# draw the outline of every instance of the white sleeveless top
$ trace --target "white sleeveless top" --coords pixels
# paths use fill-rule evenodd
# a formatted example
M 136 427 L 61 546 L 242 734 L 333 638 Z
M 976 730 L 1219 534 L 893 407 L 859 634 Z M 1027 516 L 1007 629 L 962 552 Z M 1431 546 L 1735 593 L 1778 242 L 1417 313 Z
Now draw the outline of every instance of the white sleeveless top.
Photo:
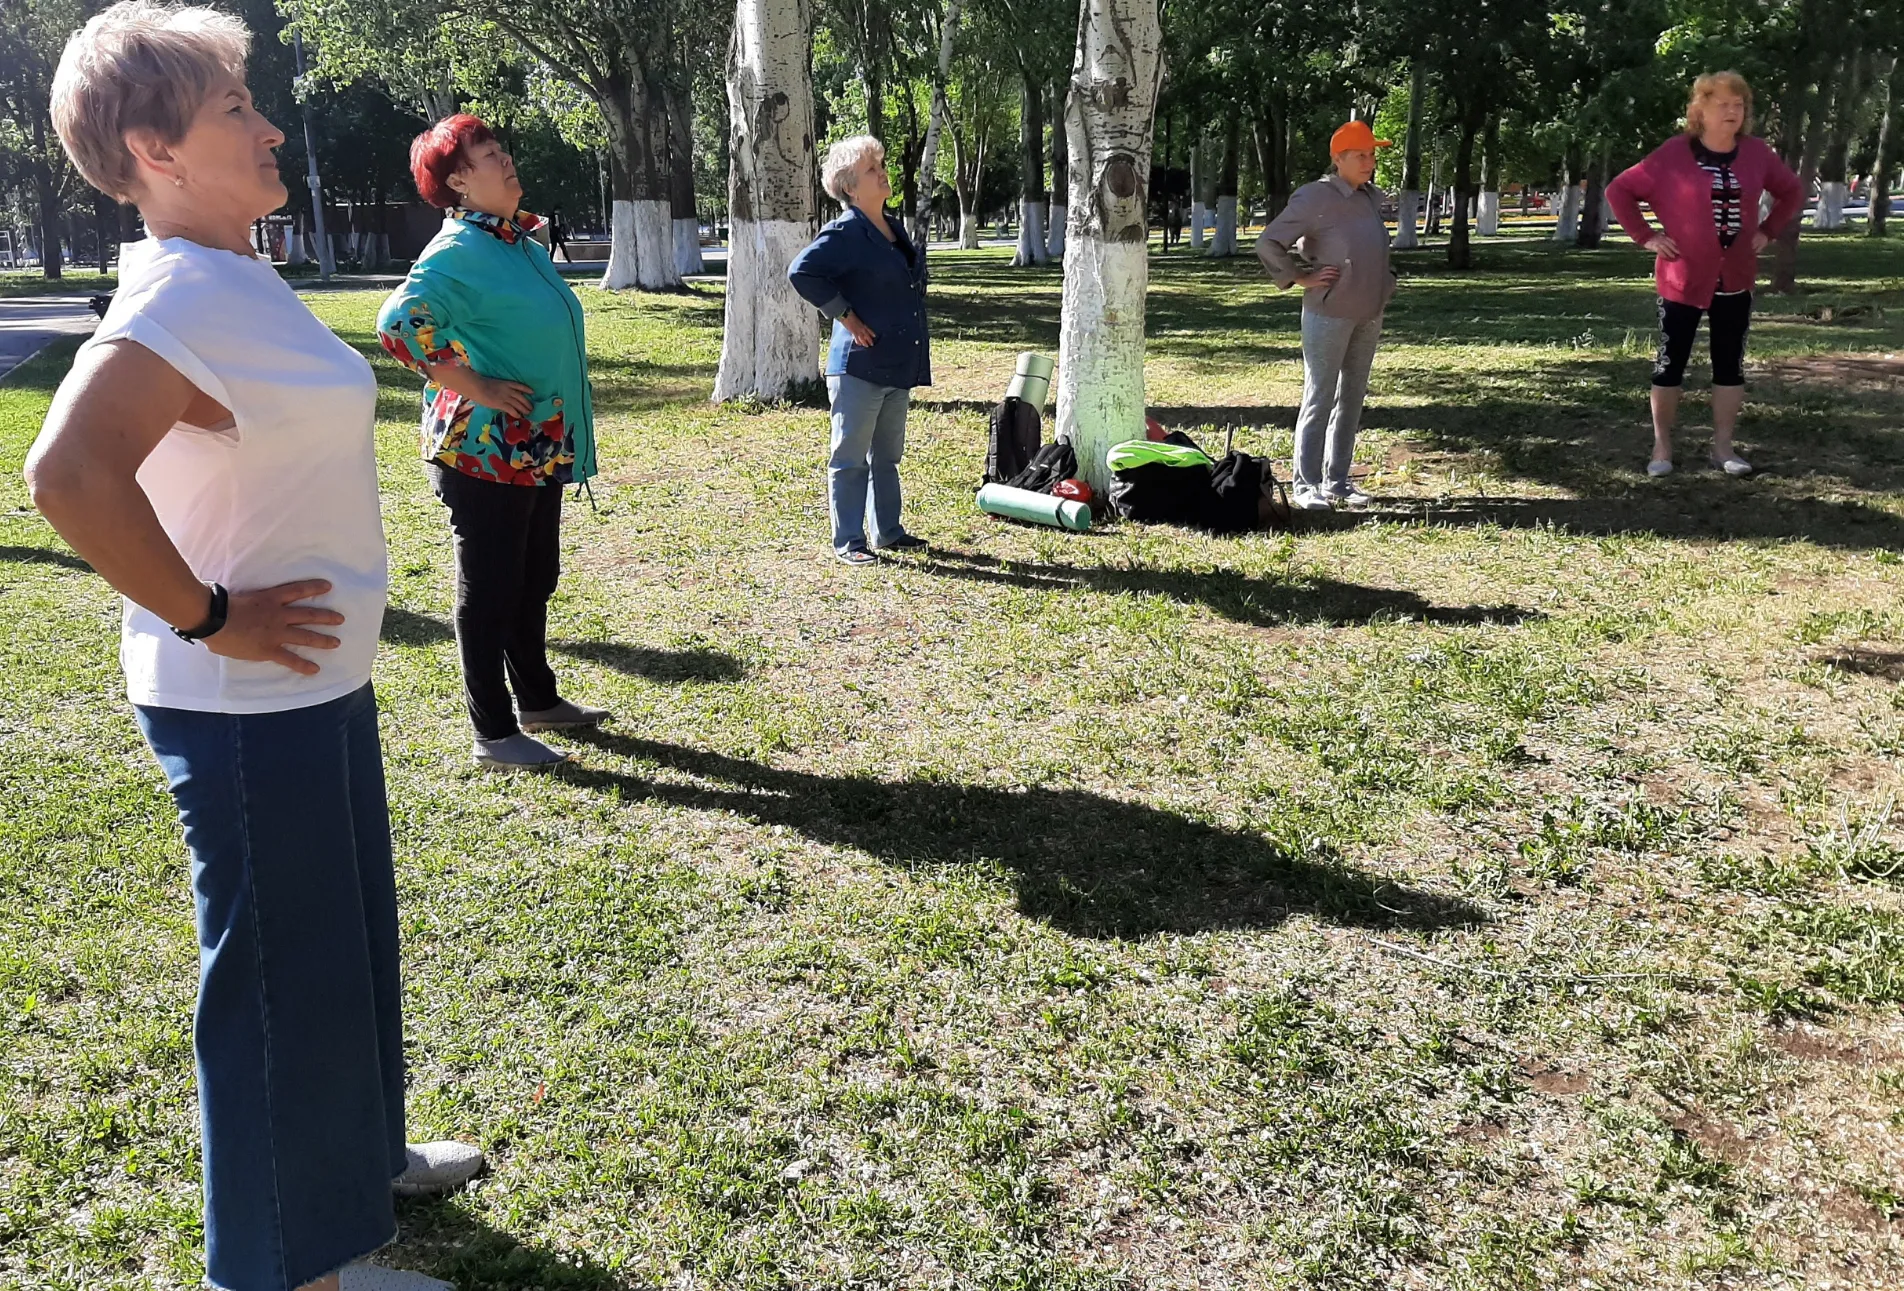
M 145 346 L 232 413 L 235 425 L 216 432 L 175 424 L 136 474 L 166 532 L 197 576 L 241 593 L 301 579 L 327 578 L 334 590 L 310 602 L 342 613 L 343 625 L 312 629 L 340 638 L 337 650 L 294 649 L 319 664 L 320 672 L 306 677 L 278 664 L 227 659 L 176 637 L 162 619 L 128 600 L 125 605 L 120 652 L 130 700 L 137 705 L 232 713 L 272 712 L 320 704 L 352 693 L 369 681 L 386 598 L 387 567 L 373 438 L 376 383 L 369 363 L 321 324 L 268 262 L 178 239 L 145 240 L 126 249 L 118 290 L 90 345 L 121 337 Z

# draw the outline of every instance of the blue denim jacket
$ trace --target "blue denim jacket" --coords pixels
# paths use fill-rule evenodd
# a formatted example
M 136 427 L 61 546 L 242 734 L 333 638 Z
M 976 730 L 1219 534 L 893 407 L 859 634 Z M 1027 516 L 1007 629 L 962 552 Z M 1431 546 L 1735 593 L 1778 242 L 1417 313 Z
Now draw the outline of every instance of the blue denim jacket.
M 834 322 L 825 371 L 828 376 L 847 374 L 884 387 L 930 386 L 930 345 L 924 304 L 928 276 L 924 248 L 916 250 L 899 219 L 887 216 L 896 240 L 889 243 L 863 212 L 850 206 L 844 215 L 824 226 L 815 240 L 796 257 L 788 271 L 793 288 Z M 877 336 L 873 346 L 859 346 L 839 320 L 850 308 Z

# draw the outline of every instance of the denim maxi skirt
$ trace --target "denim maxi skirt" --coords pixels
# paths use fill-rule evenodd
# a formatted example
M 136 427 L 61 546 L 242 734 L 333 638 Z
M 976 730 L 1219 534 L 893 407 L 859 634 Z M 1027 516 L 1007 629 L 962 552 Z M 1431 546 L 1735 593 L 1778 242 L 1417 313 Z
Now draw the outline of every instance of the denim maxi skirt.
M 369 686 L 325 704 L 270 713 L 232 714 L 140 706 L 138 720 L 169 782 L 190 848 L 200 950 L 200 983 L 194 1031 L 202 1125 L 207 1278 L 225 1291 L 291 1291 L 381 1247 L 395 1236 L 391 1181 L 405 1169 L 404 1080 L 395 882 L 375 696 Z

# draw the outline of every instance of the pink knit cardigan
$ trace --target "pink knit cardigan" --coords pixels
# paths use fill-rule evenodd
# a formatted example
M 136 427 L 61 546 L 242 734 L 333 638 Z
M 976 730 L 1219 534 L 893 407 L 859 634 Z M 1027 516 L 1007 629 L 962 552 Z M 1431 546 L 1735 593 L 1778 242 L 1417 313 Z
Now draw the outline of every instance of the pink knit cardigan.
M 1761 228 L 1759 217 L 1762 192 L 1771 191 L 1775 205 L 1762 226 L 1768 237 L 1776 237 L 1799 212 L 1803 198 L 1797 177 L 1764 141 L 1751 135 L 1740 138 L 1733 170 L 1742 190 L 1742 229 L 1730 248 L 1722 248 L 1712 210 L 1711 176 L 1696 161 L 1689 136 L 1679 134 L 1618 176 L 1607 188 L 1607 198 L 1626 233 L 1642 247 L 1659 233 L 1641 213 L 1640 202 L 1644 201 L 1681 252 L 1677 260 L 1656 259 L 1655 278 L 1658 293 L 1663 299 L 1706 308 L 1716 291 L 1750 291 L 1756 284 L 1757 255 L 1752 242 Z

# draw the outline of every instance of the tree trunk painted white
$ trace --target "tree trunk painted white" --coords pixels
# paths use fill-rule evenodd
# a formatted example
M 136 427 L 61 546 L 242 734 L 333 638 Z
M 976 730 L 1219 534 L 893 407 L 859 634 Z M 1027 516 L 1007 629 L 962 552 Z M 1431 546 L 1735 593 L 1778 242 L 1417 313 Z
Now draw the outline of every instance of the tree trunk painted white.
M 968 208 L 961 210 L 959 222 L 959 245 L 961 249 L 974 250 L 980 248 L 979 220 L 975 211 Z
M 1045 222 L 1046 203 L 1021 198 L 1020 205 L 1020 223 L 1017 249 L 1012 263 L 1016 267 L 1048 263 Z
M 1066 244 L 1067 206 L 1055 203 L 1050 207 L 1049 224 L 1047 231 L 1047 261 L 1061 260 L 1065 254 Z
M 930 210 L 937 184 L 937 162 L 944 125 L 950 112 L 946 89 L 949 80 L 954 38 L 961 16 L 961 0 L 948 0 L 941 27 L 937 67 L 933 82 L 927 129 L 921 149 L 918 209 L 914 214 L 913 238 L 921 247 L 930 241 Z
M 1813 228 L 1817 230 L 1836 230 L 1846 227 L 1845 209 L 1848 196 L 1848 184 L 1834 181 L 1821 184 L 1815 208 Z
M 676 261 L 672 206 L 666 199 L 644 199 L 633 201 L 635 249 L 638 285 L 646 289 L 663 289 L 680 286 L 681 280 Z
M 1571 244 L 1576 240 L 1583 199 L 1583 191 L 1578 184 L 1570 184 L 1560 192 L 1557 209 L 1558 215 L 1557 228 L 1554 240 Z
M 1104 455 L 1111 445 L 1144 434 L 1144 330 L 1148 267 L 1147 214 L 1154 109 L 1162 73 L 1161 45 L 1157 0 L 1086 0 L 1081 15 L 1064 124 L 1068 132 L 1070 217 L 1061 319 L 1056 432 L 1073 444 L 1082 477 L 1103 494 L 1110 483 Z
M 1490 237 L 1498 235 L 1500 224 L 1500 199 L 1501 195 L 1498 191 L 1490 189 L 1480 194 L 1477 224 L 1477 234 Z
M 707 271 L 700 243 L 699 221 L 695 218 L 673 217 L 674 249 L 677 270 L 681 275 L 702 274 Z
M 612 201 L 609 256 L 599 286 L 604 289 L 617 290 L 633 288 L 639 285 L 639 278 L 636 254 L 637 227 L 634 202 L 618 198 Z
M 1206 252 L 1206 228 L 1209 217 L 1204 188 L 1206 163 L 1202 135 L 1200 129 L 1189 148 L 1191 199 L 1189 226 L 1189 240 L 1192 253 Z
M 309 261 L 303 236 L 296 227 L 287 228 L 284 241 L 285 264 L 289 267 L 301 266 Z
M 1394 249 L 1401 250 L 1416 249 L 1420 245 L 1419 228 L 1424 196 L 1419 191 L 1404 190 L 1399 194 L 1397 231 L 1393 243 Z
M 787 278 L 788 266 L 816 233 L 812 96 L 810 77 L 811 14 L 807 0 L 737 0 L 727 79 L 730 120 L 730 230 L 723 344 L 712 398 L 719 403 L 747 396 L 776 402 L 817 377 L 818 340 L 815 309 L 796 294 Z
M 1212 257 L 1226 257 L 1236 255 L 1236 239 L 1238 200 L 1236 196 L 1226 194 L 1218 197 L 1215 224 L 1208 255 Z

